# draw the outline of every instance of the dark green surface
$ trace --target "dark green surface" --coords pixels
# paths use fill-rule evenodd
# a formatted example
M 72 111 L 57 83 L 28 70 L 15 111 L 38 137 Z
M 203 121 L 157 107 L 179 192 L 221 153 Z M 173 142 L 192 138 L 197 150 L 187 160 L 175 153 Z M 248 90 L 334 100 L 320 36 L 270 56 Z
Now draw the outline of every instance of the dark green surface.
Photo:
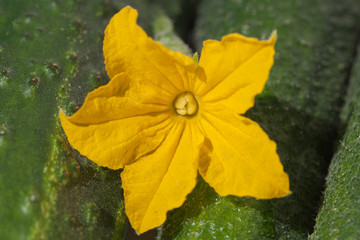
M 346 101 L 342 116 L 344 123 L 349 118 L 345 134 L 340 142 L 339 146 L 330 166 L 326 184 L 326 189 L 321 208 L 316 220 L 315 230 L 310 239 L 316 240 L 331 239 L 360 239 L 360 147 L 360 58 L 358 57 L 352 76 Z
M 120 239 L 124 236 L 128 224 L 124 214 L 120 172 L 98 167 L 80 155 L 69 146 L 59 124 L 58 113 L 60 108 L 70 115 L 82 104 L 87 93 L 108 81 L 103 62 L 102 48 L 103 32 L 111 17 L 125 5 L 130 4 L 140 11 L 139 23 L 150 33 L 157 31 L 151 27 L 164 6 L 171 17 L 176 17 L 181 9 L 179 1 L 148 1 L 144 0 L 128 1 L 112 1 L 68 0 L 58 1 L 0 0 L 0 161 L 0 239 L 78 239 Z M 168 30 L 161 28 L 169 38 Z
M 162 239 L 306 239 L 313 230 L 314 221 L 322 192 L 328 164 L 331 158 L 339 124 L 339 114 L 343 101 L 348 73 L 357 41 L 360 3 L 356 1 L 318 1 L 304 0 L 275 1 L 233 0 L 226 1 L 208 0 L 201 3 L 195 32 L 197 47 L 201 49 L 201 42 L 206 39 L 219 39 L 225 34 L 236 32 L 263 39 L 268 38 L 275 28 L 278 32 L 278 40 L 276 46 L 275 64 L 271 72 L 270 78 L 265 90 L 256 100 L 255 107 L 245 114 L 260 124 L 273 140 L 277 142 L 279 155 L 290 178 L 292 195 L 281 199 L 267 200 L 256 200 L 252 198 L 220 197 L 205 183 L 201 181 L 182 207 L 169 213 L 167 221 L 161 230 Z
M 124 212 L 119 172 L 97 167 L 70 147 L 58 123 L 59 107 L 71 115 L 82 104 L 87 92 L 109 81 L 104 69 L 102 51 L 103 32 L 112 15 L 129 3 L 140 11 L 139 22 L 148 33 L 172 48 L 190 53 L 174 34 L 167 15 L 176 20 L 177 31 L 185 38 L 189 38 L 190 18 L 195 12 L 197 0 L 172 1 L 162 0 L 107 1 L 75 0 L 36 1 L 22 0 L 0 1 L 0 239 L 120 239 L 125 238 L 133 240 Z M 167 222 L 158 232 L 162 239 L 305 239 L 312 231 L 324 181 L 339 125 L 339 114 L 346 86 L 346 80 L 351 63 L 358 31 L 360 2 L 353 0 L 338 2 L 334 0 L 306 1 L 203 0 L 199 8 L 194 42 L 200 51 L 202 41 L 209 38 L 219 39 L 227 33 L 238 32 L 252 37 L 267 38 L 274 29 L 278 30 L 275 63 L 264 93 L 257 97 L 256 104 L 246 115 L 259 123 L 278 144 L 278 151 L 291 180 L 292 195 L 282 199 L 260 201 L 252 198 L 220 197 L 201 179 L 182 207 L 169 213 Z M 353 80 L 341 119 L 343 125 L 350 119 L 348 131 L 331 167 L 325 201 L 313 239 L 326 239 L 327 234 L 338 234 L 341 224 L 353 229 L 345 232 L 350 236 L 359 224 L 359 204 L 356 193 L 359 189 L 359 170 L 357 145 L 359 133 L 358 81 Z M 344 202 L 345 210 L 338 207 L 339 200 Z M 345 188 L 336 188 L 338 180 Z M 139 238 L 151 239 L 152 234 Z M 353 76 L 360 76 L 359 70 Z

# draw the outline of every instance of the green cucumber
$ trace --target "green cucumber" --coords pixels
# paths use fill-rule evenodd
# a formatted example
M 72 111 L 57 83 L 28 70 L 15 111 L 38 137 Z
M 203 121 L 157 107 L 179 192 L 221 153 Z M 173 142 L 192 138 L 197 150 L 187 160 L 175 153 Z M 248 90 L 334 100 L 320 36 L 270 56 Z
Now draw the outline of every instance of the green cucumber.
M 152 28 L 153 21 L 162 26 L 161 30 L 169 39 L 169 27 L 156 20 L 161 9 L 166 8 L 166 13 L 174 18 L 181 12 L 180 0 L 170 2 L 162 0 L 152 1 L 143 0 L 114 2 L 116 1 L 65 0 L 61 1 L 31 0 L 0 0 L 0 178 L 0 239 L 45 239 L 122 239 L 129 227 L 124 211 L 120 172 L 99 167 L 80 155 L 69 146 L 59 124 L 58 113 L 60 108 L 70 115 L 82 104 L 87 93 L 108 81 L 103 62 L 102 47 L 103 32 L 111 17 L 124 6 L 130 4 L 139 10 L 139 22 L 148 32 L 157 33 L 157 28 Z
M 350 0 L 341 2 L 333 0 L 310 1 L 234 0 L 228 1 L 209 0 L 201 2 L 195 31 L 196 43 L 200 53 L 202 41 L 206 39 L 219 39 L 225 34 L 236 32 L 263 39 L 268 38 L 273 30 L 277 29 L 278 34 L 275 61 L 269 80 L 263 93 L 256 98 L 256 104 L 246 115 L 260 124 L 273 140 L 277 142 L 279 155 L 286 171 L 290 177 L 292 194 L 281 199 L 265 200 L 257 200 L 252 198 L 220 197 L 201 178 L 195 190 L 190 194 L 184 205 L 168 214 L 168 219 L 160 231 L 161 239 L 306 239 L 313 230 L 314 222 L 329 162 L 332 155 L 332 147 L 335 141 L 339 124 L 339 115 L 346 87 L 346 81 L 356 45 L 359 16 L 360 2 Z
M 352 75 L 348 93 L 344 108 L 342 112 L 342 122 L 347 125 L 345 133 L 338 147 L 336 154 L 332 160 L 326 182 L 326 189 L 319 214 L 316 219 L 316 223 L 314 231 L 310 238 L 311 240 L 332 239 L 360 239 L 360 166 L 359 162 L 360 158 L 360 59 L 359 55 Z

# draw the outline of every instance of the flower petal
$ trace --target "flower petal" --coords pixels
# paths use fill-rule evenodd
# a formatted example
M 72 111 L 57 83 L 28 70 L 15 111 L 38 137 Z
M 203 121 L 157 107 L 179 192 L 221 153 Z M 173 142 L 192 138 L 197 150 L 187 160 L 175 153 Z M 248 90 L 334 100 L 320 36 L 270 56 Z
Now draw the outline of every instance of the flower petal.
M 207 77 L 207 84 L 198 85 L 196 91 L 204 103 L 217 102 L 222 104 L 241 114 L 246 112 L 254 103 L 254 97 L 262 91 L 268 78 L 269 72 L 273 64 L 274 49 L 274 45 L 276 41 L 276 36 L 275 32 L 268 41 L 262 41 L 252 38 L 247 38 L 238 34 L 231 34 L 222 38 L 221 42 L 214 40 L 206 40 L 204 44 L 200 60 L 199 66 L 203 68 Z
M 197 174 L 197 162 L 199 150 L 199 146 L 202 142 L 202 136 L 195 126 L 190 124 L 177 123 L 164 141 L 153 153 L 143 157 L 136 162 L 126 167 L 121 175 L 124 190 L 125 202 L 125 210 L 131 224 L 138 233 L 142 233 L 148 230 L 159 226 L 165 221 L 167 211 L 182 205 L 185 200 L 187 194 L 195 187 Z
M 159 94 L 154 86 L 150 86 L 138 83 L 135 79 L 130 78 L 127 74 L 123 73 L 117 75 L 106 85 L 98 88 L 88 94 L 82 106 L 73 116 L 69 117 L 70 122 L 80 124 L 96 124 L 108 121 L 116 120 L 129 117 L 152 113 L 158 113 L 167 111 L 171 109 L 173 98 L 165 95 Z
M 276 145 L 256 123 L 247 118 L 223 111 L 213 111 L 210 113 L 204 113 L 201 122 L 204 131 L 208 139 L 202 151 L 204 157 L 200 160 L 199 169 L 200 173 L 203 177 L 216 191 L 221 196 L 231 195 L 240 196 L 249 196 L 261 199 L 266 199 L 285 196 L 289 194 L 289 179 L 287 174 L 283 171 L 283 167 L 276 152 Z
M 160 144 L 169 130 L 172 123 L 170 119 L 171 105 L 161 104 L 162 99 L 151 98 L 151 88 L 144 88 L 144 93 L 138 93 L 137 85 L 124 73 L 116 76 L 106 85 L 99 88 L 89 93 L 82 107 L 72 116 L 67 118 L 64 113 L 60 114 L 61 123 L 71 145 L 81 153 L 99 165 L 115 169 L 121 168 L 126 164 L 133 162 L 139 157 L 152 151 Z M 141 94 L 142 99 L 137 99 L 137 94 Z
M 166 48 L 161 44 L 151 39 L 136 23 L 138 14 L 136 10 L 129 7 L 125 7 L 120 12 L 113 16 L 105 31 L 105 35 L 103 48 L 105 60 L 106 69 L 110 78 L 121 72 L 128 72 L 139 81 L 144 82 L 150 82 L 176 95 L 178 93 L 185 90 L 189 90 L 193 80 L 196 66 L 193 60 L 189 57 L 181 53 L 172 51 Z

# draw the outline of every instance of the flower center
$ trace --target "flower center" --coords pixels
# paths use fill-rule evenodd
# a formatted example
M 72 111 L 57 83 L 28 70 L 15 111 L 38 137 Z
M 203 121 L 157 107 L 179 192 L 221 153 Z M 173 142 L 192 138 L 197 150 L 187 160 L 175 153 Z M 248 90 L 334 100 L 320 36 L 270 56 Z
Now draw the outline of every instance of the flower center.
M 196 114 L 198 110 L 198 103 L 196 98 L 193 94 L 193 93 L 187 91 L 182 93 L 181 93 L 175 98 L 174 103 L 174 107 L 176 111 L 179 115 L 186 116 L 191 116 Z

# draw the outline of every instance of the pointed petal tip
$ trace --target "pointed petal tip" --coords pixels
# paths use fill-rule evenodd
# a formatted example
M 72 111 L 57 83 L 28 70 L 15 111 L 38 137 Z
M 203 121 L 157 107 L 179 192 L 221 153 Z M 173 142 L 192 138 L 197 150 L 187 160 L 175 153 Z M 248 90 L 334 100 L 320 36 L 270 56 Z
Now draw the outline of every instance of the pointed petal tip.
M 60 124 L 61 126 L 64 131 L 65 131 L 65 127 L 64 126 L 68 120 L 67 117 L 68 119 L 68 117 L 64 111 L 62 111 L 64 110 L 60 108 L 58 118 L 59 116 Z
M 284 171 L 283 171 L 282 176 L 277 180 L 276 181 L 277 183 L 276 188 L 278 190 L 275 190 L 273 195 L 270 194 L 268 198 L 270 199 L 273 198 L 282 198 L 291 195 L 292 193 L 290 189 L 290 180 L 288 174 Z
M 132 7 L 133 6 L 128 5 L 126 6 L 122 9 L 129 8 L 127 9 L 132 9 L 137 10 Z
M 135 233 L 138 237 L 146 231 L 142 232 L 138 231 L 137 229 L 133 228 L 133 229 Z
M 287 195 L 283 196 L 286 197 L 292 195 L 294 193 L 290 190 L 289 190 Z
M 132 11 L 138 13 L 137 9 L 136 9 L 129 5 L 128 5 L 124 7 L 117 13 L 121 14 L 125 14 L 123 13 L 128 12 Z
M 270 37 L 268 41 L 271 43 L 275 44 L 275 43 L 277 39 L 277 29 L 274 29 L 276 30 L 272 30 L 274 31 L 272 32 Z
M 142 234 L 147 232 L 155 228 L 138 227 L 140 228 L 138 229 L 136 229 L 134 228 L 136 234 L 139 236 Z
M 292 190 L 291 192 L 290 189 L 286 189 L 286 190 L 282 192 L 282 193 L 277 196 L 273 197 L 276 198 L 281 198 L 289 196 L 292 194 Z
M 285 171 L 284 173 L 285 177 L 283 178 L 285 178 L 283 183 L 282 188 L 281 187 L 278 188 L 281 188 L 281 189 L 279 189 L 279 193 L 275 196 L 272 198 L 281 198 L 286 197 L 292 194 L 292 191 L 290 189 L 290 183 L 288 175 Z
M 68 116 L 64 111 L 61 107 L 59 110 L 59 114 L 58 112 L 60 120 L 61 122 L 67 118 Z

